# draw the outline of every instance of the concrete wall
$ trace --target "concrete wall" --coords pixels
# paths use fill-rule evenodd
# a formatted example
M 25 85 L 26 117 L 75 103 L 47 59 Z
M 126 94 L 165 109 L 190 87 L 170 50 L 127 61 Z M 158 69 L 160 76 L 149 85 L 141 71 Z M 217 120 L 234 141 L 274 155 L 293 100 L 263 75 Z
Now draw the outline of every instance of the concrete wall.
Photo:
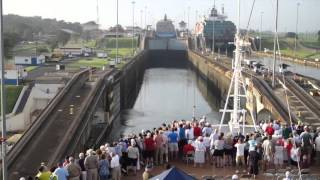
M 188 46 L 187 45 L 187 40 L 171 39 L 150 39 L 148 43 L 148 45 L 147 49 L 152 50 L 186 50 Z
M 226 68 L 217 64 L 213 64 L 206 60 L 202 57 L 195 53 L 191 51 L 188 51 L 188 58 L 189 60 L 195 68 L 198 73 L 205 79 L 210 83 L 216 87 L 220 91 L 216 91 L 218 98 L 222 98 L 227 96 L 228 91 L 230 83 L 231 76 L 231 72 Z
M 121 105 L 121 109 L 127 109 L 132 107 L 135 101 L 140 89 L 143 80 L 144 72 L 146 68 L 146 61 L 148 57 L 148 52 L 144 51 L 133 58 L 130 63 L 127 63 L 125 67 L 122 69 L 121 74 L 120 86 L 121 92 L 121 101 L 120 99 Z
M 23 112 L 15 115 L 11 115 L 7 117 L 7 131 L 10 132 L 17 132 L 26 130 L 31 124 L 37 116 L 39 114 L 34 112 L 39 111 L 41 111 L 51 100 L 63 86 L 62 84 L 36 84 L 31 91 L 30 95 L 23 110 Z M 49 93 L 47 93 L 47 88 L 49 91 Z

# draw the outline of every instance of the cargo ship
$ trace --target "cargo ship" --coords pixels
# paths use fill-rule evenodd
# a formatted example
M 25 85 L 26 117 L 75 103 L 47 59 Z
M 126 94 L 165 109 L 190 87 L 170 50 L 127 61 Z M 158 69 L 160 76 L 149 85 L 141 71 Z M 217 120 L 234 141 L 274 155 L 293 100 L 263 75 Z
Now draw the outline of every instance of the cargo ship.
M 222 6 L 221 14 L 218 13 L 217 8 L 213 7 L 208 17 L 204 17 L 200 22 L 196 23 L 195 29 L 195 33 L 197 41 L 197 45 L 196 47 L 201 50 L 208 50 L 208 49 L 212 51 L 212 46 L 213 38 L 214 36 L 214 47 L 215 51 L 223 51 L 227 50 L 231 53 L 234 48 L 234 44 L 233 46 L 230 42 L 234 42 L 234 39 L 236 31 L 236 27 L 234 23 L 230 21 L 227 20 L 227 17 L 224 12 L 224 8 Z M 214 32 L 213 34 L 213 30 L 214 28 Z
M 166 15 L 165 15 L 163 20 L 158 21 L 156 25 L 156 37 L 159 38 L 176 38 L 177 36 L 175 28 L 172 21 L 166 17 L 168 16 Z

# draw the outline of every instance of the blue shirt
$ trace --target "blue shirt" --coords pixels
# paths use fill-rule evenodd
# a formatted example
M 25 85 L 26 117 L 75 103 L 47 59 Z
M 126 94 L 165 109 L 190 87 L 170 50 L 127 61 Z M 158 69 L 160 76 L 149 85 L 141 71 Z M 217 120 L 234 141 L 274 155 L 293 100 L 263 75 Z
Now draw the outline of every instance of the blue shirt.
M 58 167 L 54 172 L 54 173 L 58 178 L 56 179 L 61 180 L 67 180 L 67 178 L 69 175 L 68 171 L 64 168 Z
M 179 139 L 186 139 L 185 133 L 185 129 L 183 128 L 179 128 Z
M 168 136 L 170 144 L 171 143 L 177 143 L 178 141 L 178 134 L 174 132 L 171 132 Z
M 248 141 L 249 147 L 249 151 L 255 151 L 255 146 L 256 148 L 257 144 L 256 140 L 252 140 L 254 139 Z

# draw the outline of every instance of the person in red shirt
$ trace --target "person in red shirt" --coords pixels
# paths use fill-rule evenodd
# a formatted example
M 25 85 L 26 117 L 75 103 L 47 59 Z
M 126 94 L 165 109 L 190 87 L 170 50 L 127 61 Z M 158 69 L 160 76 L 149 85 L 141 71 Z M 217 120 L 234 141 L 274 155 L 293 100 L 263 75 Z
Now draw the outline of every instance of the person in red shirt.
M 288 164 L 291 165 L 291 150 L 293 147 L 292 139 L 290 137 L 285 144 L 284 148 L 286 149 L 288 158 Z
M 267 125 L 267 127 L 265 131 L 266 132 L 268 136 L 272 136 L 274 133 L 273 125 L 271 122 L 268 127 Z
M 194 152 L 195 150 L 193 146 L 192 145 L 192 140 L 190 140 L 189 139 L 188 144 L 184 145 L 183 150 L 183 154 L 185 155 L 189 152 Z
M 200 136 L 202 135 L 202 131 L 201 128 L 200 128 L 198 123 L 195 123 L 195 125 L 193 129 L 194 131 L 194 138 L 196 139 Z
M 151 133 L 148 133 L 145 139 L 144 140 L 144 153 L 146 161 L 146 164 L 152 164 L 153 162 L 154 153 L 155 149 L 155 142 L 153 138 L 151 137 Z

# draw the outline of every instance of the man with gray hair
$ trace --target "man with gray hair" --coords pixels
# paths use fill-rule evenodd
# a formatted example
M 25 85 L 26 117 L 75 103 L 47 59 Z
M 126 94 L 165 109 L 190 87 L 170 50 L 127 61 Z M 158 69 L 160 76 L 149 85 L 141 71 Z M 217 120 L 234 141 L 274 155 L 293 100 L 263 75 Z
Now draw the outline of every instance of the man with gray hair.
M 98 167 L 99 165 L 98 158 L 95 154 L 93 150 L 91 150 L 88 152 L 88 156 L 85 159 L 84 164 L 87 171 L 87 180 L 98 180 Z
M 80 180 L 81 170 L 80 166 L 75 163 L 75 159 L 73 157 L 69 157 L 69 162 L 70 162 L 66 167 L 67 170 L 69 174 L 68 179 L 71 180 Z

